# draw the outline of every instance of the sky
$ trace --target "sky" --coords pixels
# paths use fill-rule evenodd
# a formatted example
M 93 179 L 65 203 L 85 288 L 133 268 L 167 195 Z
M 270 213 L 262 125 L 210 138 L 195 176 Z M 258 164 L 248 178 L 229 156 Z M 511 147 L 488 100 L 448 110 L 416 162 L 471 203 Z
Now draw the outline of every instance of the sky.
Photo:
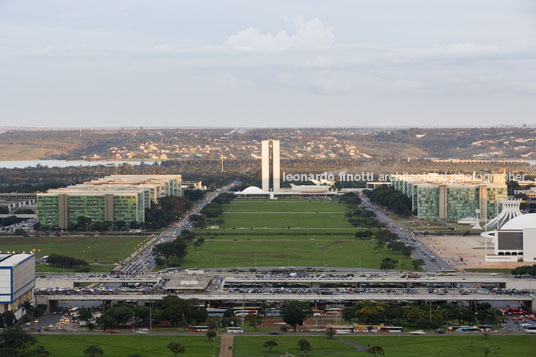
M 0 0 L 0 126 L 53 127 L 337 127 L 419 126 L 436 127 L 536 124 L 536 0 L 290 0 L 168 0 Z

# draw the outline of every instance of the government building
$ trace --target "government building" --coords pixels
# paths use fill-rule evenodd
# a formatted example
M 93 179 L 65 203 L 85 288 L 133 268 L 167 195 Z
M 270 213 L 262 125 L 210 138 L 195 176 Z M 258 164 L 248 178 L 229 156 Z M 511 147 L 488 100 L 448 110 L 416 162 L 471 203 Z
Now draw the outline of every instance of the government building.
M 120 221 L 141 223 L 145 221 L 145 208 L 150 208 L 152 203 L 157 203 L 160 198 L 168 196 L 182 196 L 182 182 L 181 175 L 112 175 L 84 183 L 63 188 L 50 190 L 45 193 L 38 193 L 36 197 L 37 215 L 37 221 L 44 226 L 66 228 L 71 224 L 76 224 L 78 217 L 86 217 L 98 222 L 115 222 Z
M 497 175 L 489 182 L 463 175 L 444 175 L 432 173 L 424 175 L 392 175 L 392 187 L 406 194 L 411 200 L 413 213 L 419 218 L 426 219 L 437 219 L 453 221 L 457 221 L 464 218 L 473 217 L 478 214 L 478 218 L 482 220 L 492 219 L 498 215 L 501 209 L 501 201 L 507 199 L 507 186 L 503 175 Z

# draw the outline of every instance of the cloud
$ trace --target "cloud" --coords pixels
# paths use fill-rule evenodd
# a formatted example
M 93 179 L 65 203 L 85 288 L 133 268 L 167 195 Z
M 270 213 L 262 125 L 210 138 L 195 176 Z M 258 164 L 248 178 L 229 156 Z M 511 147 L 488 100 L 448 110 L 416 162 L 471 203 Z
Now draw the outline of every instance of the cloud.
M 276 34 L 267 33 L 263 33 L 258 29 L 250 27 L 240 31 L 230 36 L 226 42 L 226 46 L 236 50 L 245 51 L 276 52 L 290 50 L 323 50 L 331 48 L 335 42 L 335 38 L 332 27 L 326 27 L 318 18 L 314 18 L 308 21 L 303 21 L 302 17 L 296 17 L 293 21 L 297 31 L 293 34 L 289 34 L 285 31 L 281 31 Z

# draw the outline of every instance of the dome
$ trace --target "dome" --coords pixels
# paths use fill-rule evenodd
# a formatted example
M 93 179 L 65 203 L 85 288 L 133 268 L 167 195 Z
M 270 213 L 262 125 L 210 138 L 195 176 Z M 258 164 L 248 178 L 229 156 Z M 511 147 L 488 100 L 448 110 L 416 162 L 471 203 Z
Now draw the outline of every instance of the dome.
M 536 228 L 536 213 L 530 213 L 528 214 L 521 215 L 512 219 L 502 226 L 499 230 L 521 230 L 525 228 Z
M 262 194 L 267 193 L 258 187 L 254 186 L 253 186 L 249 186 L 240 193 L 249 194 Z

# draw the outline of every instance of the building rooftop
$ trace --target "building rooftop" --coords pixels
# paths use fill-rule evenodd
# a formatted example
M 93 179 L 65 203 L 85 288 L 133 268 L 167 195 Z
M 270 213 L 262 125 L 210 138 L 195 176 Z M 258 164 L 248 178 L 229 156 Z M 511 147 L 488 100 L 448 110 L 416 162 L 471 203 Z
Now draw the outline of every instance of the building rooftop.
M 21 253 L 19 254 L 0 254 L 0 266 L 15 266 L 19 264 L 28 258 L 29 258 L 35 254 L 29 254 Z M 3 260 L 2 256 L 4 256 Z
M 525 214 L 514 218 L 509 221 L 502 226 L 499 230 L 521 230 L 525 228 L 536 228 L 536 213 L 528 213 L 530 214 Z

